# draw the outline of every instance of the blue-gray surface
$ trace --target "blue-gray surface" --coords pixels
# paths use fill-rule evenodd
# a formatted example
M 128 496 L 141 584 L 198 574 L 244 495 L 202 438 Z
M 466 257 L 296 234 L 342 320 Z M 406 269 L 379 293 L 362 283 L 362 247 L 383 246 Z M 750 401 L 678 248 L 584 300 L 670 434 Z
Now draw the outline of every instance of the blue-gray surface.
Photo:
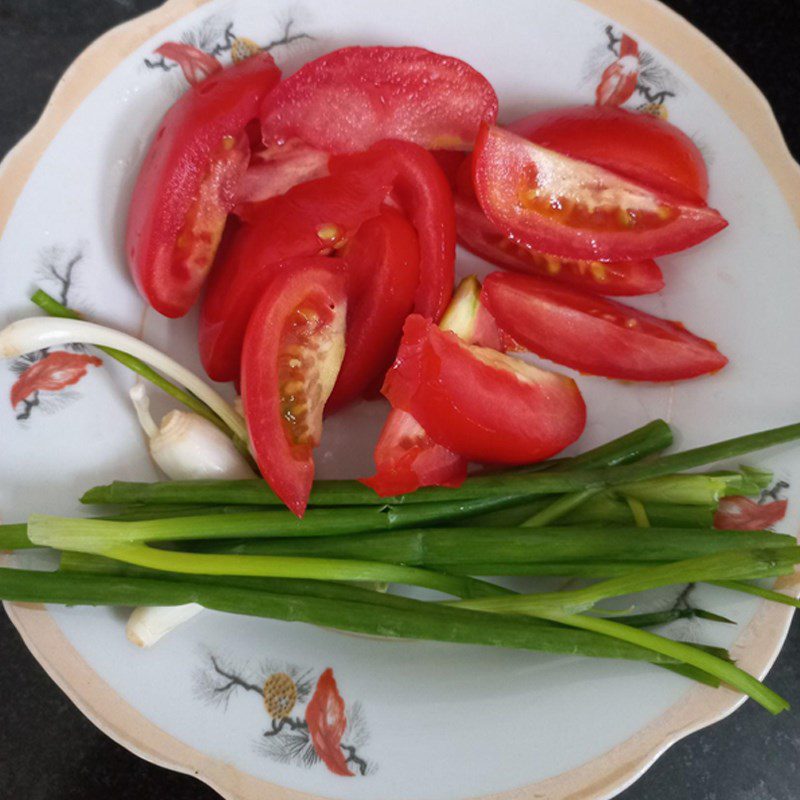
M 129 799 L 213 800 L 217 795 L 191 778 L 169 772 L 139 760 L 96 730 L 64 697 L 27 652 L 5 615 L 0 613 L 0 798 L 11 800 L 54 800 Z M 637 783 L 621 795 L 621 800 L 793 800 L 799 796 L 798 767 L 800 760 L 800 713 L 788 713 L 774 719 L 750 702 L 733 717 L 676 745 Z M 0 0 L 0 154 L 6 152 L 33 124 L 61 73 L 82 48 L 108 28 L 159 4 L 151 0 Z M 800 73 L 797 69 L 794 36 L 800 28 L 797 1 L 773 0 L 670 0 L 668 4 L 690 19 L 728 52 L 766 93 L 774 107 L 794 153 L 800 155 Z M 800 706 L 800 631 L 795 624 L 786 647 L 768 681 L 773 688 Z

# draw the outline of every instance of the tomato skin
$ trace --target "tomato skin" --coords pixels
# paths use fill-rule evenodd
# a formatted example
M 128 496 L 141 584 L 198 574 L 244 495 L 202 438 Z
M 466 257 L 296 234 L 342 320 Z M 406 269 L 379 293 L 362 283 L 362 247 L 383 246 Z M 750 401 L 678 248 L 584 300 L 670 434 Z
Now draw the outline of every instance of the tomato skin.
M 292 259 L 335 252 L 334 247 L 345 243 L 364 221 L 377 215 L 392 186 L 390 172 L 352 170 L 298 185 L 285 194 L 255 206 L 218 260 L 211 275 L 201 309 L 199 332 L 200 354 L 204 369 L 213 380 L 229 381 L 238 379 L 240 357 L 244 333 L 251 313 L 266 284 L 284 265 L 291 266 Z M 329 231 L 339 231 L 335 239 L 320 237 L 320 230 L 327 236 Z
M 346 280 L 341 272 L 328 266 L 330 260 L 317 257 L 296 264 L 294 269 L 284 271 L 275 276 L 262 293 L 248 323 L 242 355 L 242 400 L 252 449 L 263 477 L 292 512 L 301 518 L 305 510 L 314 477 L 313 449 L 318 445 L 321 432 L 321 412 L 334 381 L 327 386 L 318 364 L 316 381 L 299 402 L 308 405 L 308 422 L 301 418 L 298 424 L 307 426 L 301 443 L 292 440 L 286 410 L 288 388 L 282 381 L 297 380 L 294 374 L 286 379 L 283 364 L 290 356 L 301 363 L 300 369 L 307 369 L 301 357 L 286 349 L 293 314 L 308 309 L 328 314 L 340 322 L 343 353 L 343 325 L 346 312 Z M 328 368 L 336 372 L 341 362 L 340 354 Z M 319 397 L 314 400 L 314 386 L 320 389 Z
M 244 133 L 247 123 L 256 116 L 262 99 L 280 79 L 280 73 L 269 53 L 262 53 L 227 69 L 218 71 L 187 90 L 167 112 L 143 161 L 133 193 L 127 221 L 126 250 L 130 270 L 140 292 L 157 311 L 169 317 L 183 316 L 196 300 L 211 263 L 195 269 L 176 258 L 176 245 L 191 208 L 223 142 L 233 141 L 245 152 L 220 180 L 217 214 L 223 217 L 235 203 L 235 185 L 246 167 L 247 142 Z
M 435 441 L 469 460 L 493 463 L 524 464 L 548 458 L 574 442 L 584 430 L 586 418 L 585 404 L 574 381 L 561 375 L 540 370 L 494 351 L 465 344 L 455 334 L 443 331 L 419 315 L 411 315 L 406 322 L 402 343 L 396 360 L 386 377 L 383 392 L 393 406 L 411 414 Z
M 455 250 L 456 234 L 452 192 L 446 176 L 431 154 L 419 146 L 409 142 L 388 140 L 375 144 L 365 153 L 332 157 L 329 166 L 333 176 L 344 170 L 361 169 L 382 171 L 390 168 L 393 172 L 393 196 L 416 230 L 419 239 L 420 257 L 420 280 L 415 299 L 414 311 L 437 322 L 451 298 L 455 274 Z
M 718 351 L 713 343 L 692 334 L 682 326 L 610 300 L 587 294 L 572 288 L 539 278 L 497 272 L 488 276 L 483 284 L 482 299 L 503 329 L 534 353 L 585 373 L 619 379 L 641 381 L 665 381 L 682 380 L 717 371 L 727 364 L 727 358 Z
M 268 146 L 295 136 L 310 145 L 335 153 L 359 152 L 380 140 L 390 138 L 407 140 L 428 148 L 469 149 L 474 141 L 480 122 L 496 120 L 498 106 L 495 92 L 483 76 L 463 61 L 415 47 L 346 47 L 327 54 L 308 63 L 282 83 L 263 106 L 262 123 L 264 141 Z
M 402 215 L 391 209 L 386 209 L 378 217 L 363 223 L 341 254 L 347 279 L 348 307 L 345 357 L 335 386 L 326 406 L 326 412 L 332 412 L 361 397 L 383 374 L 391 364 L 402 334 L 403 322 L 412 309 L 419 280 L 419 246 L 415 230 Z
M 507 126 L 509 130 L 535 143 L 579 160 L 585 160 L 634 180 L 648 182 L 648 176 L 654 173 L 667 180 L 676 182 L 703 199 L 707 198 L 709 185 L 707 168 L 701 152 L 689 136 L 667 121 L 649 114 L 628 111 L 617 107 L 606 106 L 579 106 L 544 110 L 522 118 Z
M 728 224 L 719 213 L 704 204 L 668 194 L 663 189 L 634 183 L 602 168 L 548 150 L 500 128 L 484 126 L 477 141 L 473 163 L 473 179 L 476 195 L 485 214 L 499 229 L 519 242 L 536 250 L 569 259 L 615 261 L 642 259 L 679 251 L 699 243 L 723 229 Z

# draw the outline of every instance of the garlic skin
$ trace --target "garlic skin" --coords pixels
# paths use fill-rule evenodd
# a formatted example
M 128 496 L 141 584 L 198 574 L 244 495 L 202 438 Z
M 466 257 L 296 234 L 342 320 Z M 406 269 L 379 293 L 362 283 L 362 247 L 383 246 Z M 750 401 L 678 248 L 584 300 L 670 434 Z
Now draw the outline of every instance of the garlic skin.
M 256 477 L 253 471 L 228 437 L 209 421 L 196 414 L 174 409 L 164 416 L 157 434 L 150 438 L 149 447 L 152 457 L 161 470 L 173 480 L 198 479 L 243 479 Z
M 211 479 L 243 479 L 256 477 L 255 473 L 228 437 L 212 423 L 196 414 L 179 410 L 169 411 L 157 426 L 150 412 L 148 396 L 143 382 L 137 382 L 129 393 L 141 426 L 146 435 L 151 456 L 160 469 L 172 480 Z M 129 641 L 139 647 L 149 648 L 178 626 L 198 615 L 204 608 L 195 602 L 183 605 L 160 607 L 139 607 L 132 612 L 126 626 L 126 635 Z
M 142 648 L 150 648 L 164 636 L 180 625 L 190 620 L 204 610 L 203 606 L 193 603 L 183 605 L 159 607 L 141 607 L 134 609 L 129 618 L 126 628 L 126 636 L 131 643 Z
M 177 480 L 206 479 L 244 479 L 256 477 L 255 473 L 227 436 L 212 423 L 196 414 L 179 410 L 170 411 L 161 421 L 160 426 L 156 425 L 150 414 L 148 397 L 143 383 L 138 383 L 129 391 L 141 425 L 149 440 L 149 450 L 155 462 L 170 479 Z

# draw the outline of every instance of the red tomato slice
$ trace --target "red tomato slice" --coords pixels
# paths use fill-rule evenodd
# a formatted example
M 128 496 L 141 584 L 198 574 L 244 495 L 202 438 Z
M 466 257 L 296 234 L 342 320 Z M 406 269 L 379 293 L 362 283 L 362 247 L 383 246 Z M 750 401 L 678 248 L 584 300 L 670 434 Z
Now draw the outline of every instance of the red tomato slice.
M 455 202 L 459 241 L 464 247 L 485 260 L 498 266 L 535 275 L 544 276 L 600 295 L 629 296 L 643 295 L 660 291 L 664 285 L 663 274 L 655 262 L 649 259 L 626 262 L 607 262 L 565 259 L 537 252 L 519 244 L 501 233 L 486 218 L 477 203 L 472 204 L 457 195 Z
M 300 518 L 305 511 L 314 476 L 313 450 L 320 442 L 324 406 L 333 388 L 344 355 L 346 308 L 346 280 L 343 274 L 319 262 L 318 257 L 277 275 L 263 292 L 248 324 L 242 356 L 242 399 L 252 449 L 262 475 L 280 498 Z
M 243 226 L 236 232 L 214 267 L 202 305 L 199 329 L 200 356 L 205 370 L 214 381 L 229 381 L 238 378 L 240 356 L 244 334 L 250 315 L 266 284 L 283 265 L 296 258 L 332 253 L 343 246 L 364 220 L 377 216 L 391 188 L 392 174 L 382 175 L 378 169 L 350 171 L 298 185 L 285 194 L 256 206 Z
M 466 479 L 468 462 L 464 457 L 435 442 L 411 415 L 394 408 L 387 419 L 375 449 L 374 458 L 377 470 L 376 475 L 362 481 L 383 497 L 412 492 L 421 487 L 433 485 L 457 487 Z M 504 351 L 508 339 L 480 301 L 480 283 L 474 275 L 461 281 L 439 325 L 440 329 L 452 331 L 468 344 L 475 344 Z
M 307 181 L 326 176 L 328 172 L 329 153 L 310 147 L 299 140 L 294 140 L 281 147 L 273 147 L 255 154 L 251 158 L 248 168 L 237 188 L 237 207 L 233 213 L 242 213 L 238 206 L 259 203 L 276 196 L 284 194 L 296 185 Z
M 578 106 L 545 110 L 520 119 L 507 126 L 509 130 L 537 144 L 564 154 L 575 159 L 587 161 L 645 184 L 654 173 L 667 180 L 676 182 L 705 200 L 708 193 L 708 173 L 702 154 L 691 138 L 678 128 L 665 120 L 649 114 L 637 113 L 610 106 Z
M 377 471 L 375 476 L 360 480 L 378 494 L 385 497 L 408 493 L 424 486 L 447 486 L 456 489 L 466 479 L 468 462 L 465 458 L 434 442 L 421 425 L 409 413 L 392 408 L 377 443 L 374 455 Z
M 482 121 L 494 122 L 498 106 L 494 90 L 483 76 L 463 61 L 415 47 L 349 47 L 337 50 L 308 63 L 280 85 L 270 101 L 263 104 L 262 125 L 265 144 L 278 143 L 295 136 L 320 149 L 338 153 L 360 151 L 382 139 L 396 138 L 414 142 L 426 148 L 470 149 Z
M 443 331 L 419 315 L 411 315 L 406 322 L 402 343 L 396 360 L 386 377 L 383 392 L 393 406 L 409 413 L 418 421 L 433 440 L 470 460 L 514 464 L 532 463 L 550 457 L 576 440 L 584 429 L 586 418 L 585 404 L 574 381 L 559 374 L 545 371 L 490 349 L 467 345 L 453 333 Z
M 472 187 L 470 163 L 464 162 L 458 175 L 455 202 L 457 229 L 460 244 L 480 257 L 498 266 L 522 272 L 548 277 L 599 294 L 625 296 L 641 295 L 660 291 L 664 285 L 663 275 L 654 261 L 646 260 L 619 262 L 607 262 L 565 259 L 537 252 L 516 242 L 503 233 L 487 219 L 477 202 Z
M 326 410 L 332 412 L 363 395 L 368 388 L 380 379 L 391 364 L 402 334 L 403 322 L 412 309 L 419 280 L 419 246 L 415 230 L 402 215 L 388 208 L 379 216 L 363 224 L 342 252 L 348 285 L 348 307 L 345 357 Z
M 642 259 L 679 251 L 699 243 L 725 227 L 727 223 L 719 213 L 703 204 L 676 197 L 661 190 L 634 183 L 604 169 L 548 150 L 500 128 L 485 126 L 476 145 L 473 167 L 473 177 L 476 195 L 485 214 L 501 231 L 533 249 L 569 259 L 615 261 Z
M 759 530 L 769 528 L 784 518 L 788 505 L 788 501 L 783 500 L 760 504 L 749 498 L 741 496 L 730 496 L 721 499 L 717 510 L 714 515 L 714 527 L 721 530 Z
M 420 258 L 420 280 L 415 299 L 414 311 L 435 321 L 440 318 L 452 296 L 455 265 L 455 218 L 452 195 L 447 178 L 429 152 L 412 143 L 392 140 L 379 142 L 364 153 L 346 156 L 333 157 L 330 162 L 331 174 L 336 175 L 342 170 L 362 169 L 393 170 L 393 197 L 416 229 L 419 238 Z
M 257 115 L 261 100 L 279 80 L 280 72 L 269 54 L 261 53 L 229 68 L 215 73 L 184 93 L 166 114 L 144 160 L 133 192 L 127 223 L 126 251 L 131 272 L 141 293 L 156 310 L 169 317 L 179 317 L 186 313 L 196 300 L 214 258 L 228 213 L 234 204 L 237 184 L 247 168 L 249 147 L 245 130 L 247 123 Z
M 727 364 L 727 358 L 719 352 L 713 343 L 692 334 L 679 324 L 656 317 L 621 304 L 542 279 L 499 272 L 487 276 L 481 297 L 500 326 L 534 353 L 585 373 L 628 380 L 651 381 L 668 381 L 685 379 L 717 371 Z

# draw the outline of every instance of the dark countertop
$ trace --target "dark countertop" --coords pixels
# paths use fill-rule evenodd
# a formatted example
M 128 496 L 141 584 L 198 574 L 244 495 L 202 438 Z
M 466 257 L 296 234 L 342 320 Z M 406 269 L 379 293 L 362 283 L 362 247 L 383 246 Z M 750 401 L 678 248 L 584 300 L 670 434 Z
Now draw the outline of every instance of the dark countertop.
M 212 800 L 218 795 L 195 780 L 143 762 L 104 736 L 70 704 L 28 653 L 5 615 L 0 613 L 0 797 L 12 800 L 89 800 L 93 798 L 130 799 Z M 692 736 L 672 748 L 642 779 L 620 796 L 622 800 L 793 800 L 799 796 L 798 769 L 800 762 L 800 715 L 796 712 L 773 718 L 751 702 L 726 721 Z M 0 0 L 0 69 L 3 75 L 0 96 L 0 155 L 6 152 L 35 122 L 59 76 L 81 50 L 106 29 L 160 4 L 154 0 Z M 667 4 L 691 20 L 738 62 L 768 96 L 795 155 L 800 155 L 800 72 L 797 68 L 795 36 L 800 28 L 800 5 L 794 0 L 668 0 Z M 768 682 L 782 695 L 796 699 L 800 690 L 800 629 L 795 622 L 787 644 Z

